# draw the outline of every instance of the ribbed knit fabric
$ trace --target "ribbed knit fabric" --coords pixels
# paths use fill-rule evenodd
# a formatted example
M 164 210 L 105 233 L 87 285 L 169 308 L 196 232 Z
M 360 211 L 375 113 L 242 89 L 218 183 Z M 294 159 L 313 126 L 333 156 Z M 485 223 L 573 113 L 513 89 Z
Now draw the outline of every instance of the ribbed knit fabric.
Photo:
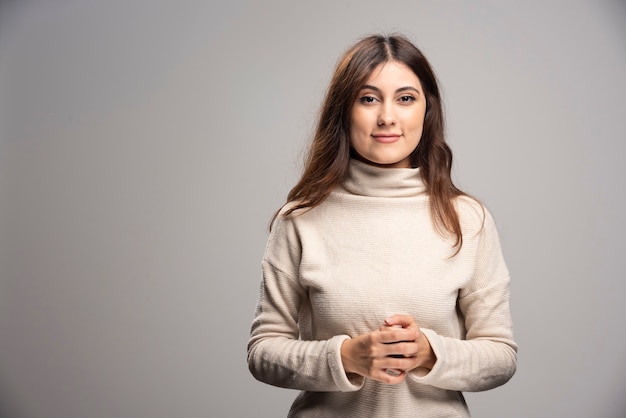
M 515 373 L 517 345 L 514 341 L 509 306 L 509 274 L 503 258 L 492 215 L 469 197 L 456 199 L 463 231 L 463 248 L 453 258 L 452 237 L 444 238 L 433 228 L 427 195 L 418 169 L 383 169 L 352 160 L 348 178 L 319 207 L 287 217 L 280 216 L 272 229 L 262 262 L 263 278 L 248 347 L 248 362 L 251 372 L 258 380 L 277 386 L 302 390 L 289 412 L 289 417 L 395 417 L 469 417 L 469 412 L 461 392 L 486 390 L 504 384 Z M 379 329 L 384 319 L 395 314 L 410 314 L 429 340 L 437 359 L 433 370 L 412 370 L 402 384 L 389 385 L 368 379 L 347 377 L 342 365 L 339 348 L 345 339 Z

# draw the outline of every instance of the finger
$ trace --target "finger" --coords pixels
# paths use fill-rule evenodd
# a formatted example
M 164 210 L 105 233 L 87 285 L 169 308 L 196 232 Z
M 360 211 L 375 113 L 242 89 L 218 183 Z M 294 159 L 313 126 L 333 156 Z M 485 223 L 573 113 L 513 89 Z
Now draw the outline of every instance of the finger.
M 396 359 L 390 358 L 378 362 L 375 371 L 371 374 L 371 378 L 389 384 L 397 384 L 405 380 L 408 370 L 411 370 L 417 366 L 417 360 L 413 358 Z
M 417 327 L 417 323 L 413 317 L 409 315 L 397 314 L 392 316 L 385 319 L 384 324 L 388 326 L 401 326 L 402 328 Z
M 402 370 L 398 369 L 388 368 L 390 369 L 382 369 L 378 371 L 373 375 L 371 377 L 376 380 L 387 384 L 394 385 L 398 384 L 404 381 L 406 377 L 406 372 Z
M 402 358 L 388 358 L 380 362 L 381 367 L 385 369 L 393 369 L 397 370 L 404 371 L 410 370 L 416 367 L 418 363 L 418 359 L 414 357 L 404 357 Z
M 419 352 L 419 345 L 414 342 L 408 342 L 406 343 L 399 343 L 388 345 L 385 349 L 387 353 L 386 357 L 391 358 L 396 358 L 400 359 L 407 358 L 414 358 L 418 356 Z
M 384 323 L 380 326 L 379 331 L 385 331 L 390 329 L 391 328 L 395 328 L 402 329 L 404 328 L 400 325 L 387 325 Z
M 414 341 L 419 337 L 419 333 L 414 329 L 407 329 L 401 328 L 389 327 L 379 332 L 378 341 L 384 344 L 390 344 L 404 342 L 410 342 Z
M 400 376 L 403 372 L 403 371 L 399 369 L 388 368 L 384 370 L 387 374 L 393 377 L 395 377 Z

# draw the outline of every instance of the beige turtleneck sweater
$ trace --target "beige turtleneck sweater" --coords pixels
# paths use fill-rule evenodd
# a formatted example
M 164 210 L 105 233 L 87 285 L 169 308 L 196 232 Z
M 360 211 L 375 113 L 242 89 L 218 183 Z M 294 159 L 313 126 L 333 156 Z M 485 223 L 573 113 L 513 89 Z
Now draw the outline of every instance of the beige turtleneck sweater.
M 502 254 L 496 229 L 491 214 L 470 198 L 456 199 L 463 232 L 463 248 L 453 257 L 452 238 L 442 238 L 436 231 L 431 220 L 428 197 L 418 169 L 384 169 L 351 160 L 348 178 L 319 206 L 306 212 L 278 218 L 269 237 L 262 263 L 263 279 L 248 347 L 248 364 L 252 373 L 258 380 L 277 386 L 302 390 L 290 410 L 290 417 L 468 417 L 469 413 L 461 392 L 486 390 L 504 384 L 515 373 L 517 346 L 513 339 L 509 302 L 509 275 Z M 370 379 L 348 377 L 342 366 L 340 348 L 345 339 L 379 329 L 384 319 L 395 314 L 410 314 L 428 339 L 438 360 L 429 372 L 411 371 L 403 383 L 390 386 Z

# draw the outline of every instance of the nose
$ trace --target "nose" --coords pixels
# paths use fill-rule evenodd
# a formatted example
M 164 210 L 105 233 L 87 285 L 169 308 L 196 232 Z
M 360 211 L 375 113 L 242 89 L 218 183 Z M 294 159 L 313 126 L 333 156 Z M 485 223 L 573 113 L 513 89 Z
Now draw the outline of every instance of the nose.
M 395 124 L 395 116 L 391 104 L 386 104 L 380 107 L 380 112 L 378 116 L 378 126 L 393 125 Z

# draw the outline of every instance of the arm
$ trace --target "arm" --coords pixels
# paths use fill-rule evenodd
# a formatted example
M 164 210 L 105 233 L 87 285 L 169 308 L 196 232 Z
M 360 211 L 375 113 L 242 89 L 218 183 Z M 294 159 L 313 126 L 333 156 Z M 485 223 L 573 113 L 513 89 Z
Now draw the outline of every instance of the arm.
M 358 390 L 362 383 L 358 380 L 353 382 L 348 379 L 341 362 L 341 345 L 349 336 L 336 336 L 324 341 L 307 341 L 299 339 L 300 332 L 298 324 L 299 312 L 306 300 L 306 294 L 293 279 L 264 261 L 263 266 L 264 276 L 255 318 L 252 325 L 251 336 L 248 345 L 248 361 L 249 369 L 256 379 L 276 386 L 294 389 L 314 391 L 349 391 Z
M 301 245 L 297 230 L 291 218 L 278 218 L 270 235 L 262 264 L 263 278 L 248 346 L 248 367 L 257 380 L 280 387 L 313 391 L 356 391 L 362 386 L 362 379 L 354 376 L 350 380 L 343 368 L 341 357 L 341 344 L 350 337 L 346 335 L 338 335 L 324 341 L 310 341 L 302 339 L 302 328 L 308 325 L 301 320 L 307 317 L 309 306 L 307 291 L 297 279 L 301 253 Z
M 466 339 L 461 340 L 440 335 L 429 329 L 421 330 L 428 340 L 437 359 L 430 373 L 417 368 L 409 374 L 412 379 L 422 383 L 445 389 L 464 391 L 482 391 L 502 385 L 510 379 L 516 370 L 517 346 L 513 339 L 512 323 L 509 306 L 509 275 L 503 258 L 495 225 L 487 211 L 484 226 L 480 233 L 476 247 L 476 266 L 471 281 L 459 292 L 458 307 L 466 328 Z

